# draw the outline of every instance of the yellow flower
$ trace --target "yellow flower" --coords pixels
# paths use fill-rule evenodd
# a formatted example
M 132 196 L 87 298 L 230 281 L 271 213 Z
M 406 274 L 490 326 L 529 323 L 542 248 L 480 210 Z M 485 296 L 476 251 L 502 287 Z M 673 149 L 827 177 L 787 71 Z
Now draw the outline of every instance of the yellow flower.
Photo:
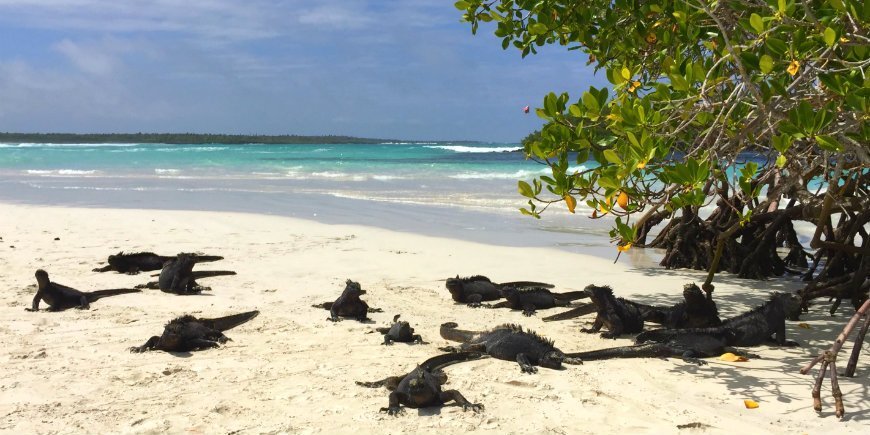
M 625 244 L 617 246 L 617 250 L 620 252 L 624 252 L 629 250 L 631 248 L 632 244 L 630 243 L 625 243 Z
M 796 75 L 799 70 L 800 66 L 799 62 L 796 60 L 792 60 L 792 61 L 787 69 L 788 73 L 793 76 Z
M 629 92 L 633 92 L 638 88 L 642 85 L 641 84 L 639 81 L 632 81 L 628 89 Z
M 646 165 L 646 162 L 640 161 L 636 166 L 637 169 L 644 169 Z
M 649 33 L 645 38 L 647 43 L 651 45 L 655 44 L 657 41 L 657 37 L 655 33 Z

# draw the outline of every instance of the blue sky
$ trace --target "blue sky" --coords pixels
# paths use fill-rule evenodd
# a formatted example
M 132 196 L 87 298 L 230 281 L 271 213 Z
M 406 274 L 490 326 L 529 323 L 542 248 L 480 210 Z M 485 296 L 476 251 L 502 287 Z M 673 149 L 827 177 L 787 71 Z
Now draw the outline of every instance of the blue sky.
M 547 91 L 567 91 L 574 97 L 591 85 L 600 87 L 607 83 L 601 74 L 594 76 L 582 53 L 555 46 L 523 60 L 516 49 L 503 50 L 492 26 L 483 26 L 474 37 L 451 0 L 150 0 L 0 0 L 0 131 L 39 132 L 179 132 L 251 134 L 332 134 L 416 140 L 471 140 L 515 142 L 542 124 L 534 113 L 522 114 L 523 105 L 539 106 Z

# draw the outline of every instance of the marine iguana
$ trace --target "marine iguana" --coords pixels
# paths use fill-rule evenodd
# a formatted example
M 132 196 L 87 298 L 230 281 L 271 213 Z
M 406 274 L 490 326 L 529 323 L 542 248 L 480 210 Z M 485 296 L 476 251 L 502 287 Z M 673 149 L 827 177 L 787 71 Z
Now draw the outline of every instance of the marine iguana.
M 198 318 L 191 315 L 185 315 L 174 319 L 165 325 L 164 330 L 161 336 L 152 336 L 144 345 L 130 348 L 131 352 L 140 353 L 152 350 L 162 350 L 168 352 L 184 352 L 219 347 L 219 345 L 231 340 L 223 334 L 223 332 L 249 321 L 260 313 L 257 310 L 218 318 Z
M 565 355 L 584 361 L 599 360 L 619 358 L 654 358 L 679 357 L 685 361 L 699 365 L 707 364 L 699 358 L 715 357 L 727 352 L 748 357 L 758 358 L 757 355 L 747 353 L 727 345 L 728 341 L 734 339 L 733 331 L 727 331 L 723 336 L 717 337 L 705 334 L 689 333 L 674 336 L 666 342 L 660 343 L 648 343 L 610 348 L 584 352 L 572 353 Z
M 196 283 L 197 279 L 209 277 L 232 275 L 237 275 L 234 271 L 194 271 L 192 270 L 197 261 L 195 255 L 182 253 L 165 262 L 157 281 L 138 286 L 136 288 L 141 288 L 158 289 L 164 292 L 182 295 L 198 294 L 205 290 L 210 290 L 210 288 L 202 286 Z
M 341 321 L 340 317 L 350 317 L 362 322 L 368 320 L 367 314 L 374 312 L 383 312 L 378 308 L 369 308 L 368 304 L 360 299 L 361 295 L 366 294 L 366 290 L 361 289 L 360 283 L 347 279 L 345 288 L 339 298 L 332 302 L 328 302 L 312 305 L 312 307 L 317 308 L 326 309 L 330 311 L 330 317 L 326 319 L 334 322 Z
M 506 300 L 491 306 L 491 308 L 501 308 L 505 307 L 523 311 L 523 315 L 528 316 L 534 315 L 537 309 L 544 309 L 556 307 L 568 306 L 572 301 L 589 297 L 588 293 L 584 291 L 560 293 L 554 293 L 547 288 L 537 287 L 518 288 L 516 287 L 503 285 L 501 289 L 501 294 Z
M 405 321 L 399 321 L 400 315 L 398 314 L 394 316 L 392 325 L 388 328 L 376 328 L 376 330 L 384 335 L 384 345 L 391 345 L 395 342 L 400 342 L 424 344 L 422 337 L 418 334 L 414 334 L 414 328 L 410 326 L 409 322 Z
M 529 287 L 534 286 L 538 287 L 551 288 L 555 286 L 545 283 L 521 281 L 497 284 L 493 282 L 488 278 L 480 275 L 461 278 L 458 275 L 454 278 L 448 278 L 445 285 L 455 302 L 464 303 L 471 307 L 480 307 L 482 301 L 488 301 L 502 299 L 501 289 L 505 287 Z
M 566 358 L 565 354 L 554 346 L 553 341 L 544 338 L 531 331 L 524 331 L 521 326 L 512 324 L 501 325 L 489 331 L 479 332 L 461 330 L 457 329 L 458 325 L 453 322 L 441 324 L 440 335 L 447 340 L 462 342 L 461 346 L 449 346 L 440 348 L 440 350 L 450 352 L 473 351 L 484 352 L 494 358 L 517 362 L 523 373 L 537 373 L 537 366 L 553 369 L 561 369 L 563 364 L 576 364 L 583 363 L 571 358 Z
M 641 344 L 648 342 L 666 343 L 688 334 L 695 335 L 706 335 L 723 341 L 726 346 L 755 346 L 771 342 L 775 343 L 781 346 L 799 346 L 797 342 L 786 340 L 785 335 L 785 320 L 798 320 L 801 310 L 800 301 L 797 296 L 785 293 L 774 292 L 769 301 L 756 308 L 738 316 L 724 320 L 720 326 L 704 328 L 676 329 L 659 329 L 643 332 L 636 337 L 635 342 Z
M 175 259 L 178 256 L 164 256 L 158 255 L 152 252 L 126 253 L 122 251 L 117 254 L 108 256 L 107 265 L 101 268 L 96 268 L 92 270 L 95 272 L 104 272 L 115 271 L 133 275 L 143 271 L 148 271 L 161 270 L 165 262 Z M 223 256 L 212 256 L 188 253 L 193 258 L 196 263 L 222 260 Z
M 624 304 L 636 307 L 640 310 L 642 319 L 646 322 L 656 323 L 668 328 L 687 328 L 716 326 L 721 324 L 716 305 L 709 293 L 705 297 L 700 288 L 694 283 L 684 285 L 683 296 L 685 300 L 672 306 L 656 306 L 643 304 L 619 297 Z M 584 305 L 561 313 L 543 318 L 545 322 L 564 320 L 570 319 L 597 312 L 597 307 L 594 303 Z
M 385 387 L 391 391 L 389 398 L 389 407 L 380 408 L 380 412 L 386 412 L 390 415 L 397 415 L 403 412 L 400 405 L 413 408 L 418 408 L 442 405 L 452 400 L 462 407 L 464 411 L 470 409 L 475 412 L 479 412 L 484 409 L 483 405 L 469 402 L 462 394 L 455 390 L 442 391 L 440 386 L 447 382 L 447 377 L 442 369 L 447 366 L 461 362 L 482 358 L 483 354 L 475 352 L 461 352 L 439 355 L 425 361 L 410 372 L 402 375 L 389 377 L 379 381 L 371 382 L 355 382 L 359 385 L 371 388 Z
M 90 303 L 102 298 L 117 295 L 142 292 L 136 289 L 117 289 L 101 290 L 90 292 L 83 292 L 61 284 L 50 282 L 48 274 L 45 270 L 39 269 L 34 273 L 38 284 L 38 289 L 36 294 L 33 299 L 31 308 L 25 308 L 26 311 L 39 311 L 39 305 L 41 300 L 50 306 L 49 311 L 58 311 L 74 307 L 82 309 L 90 309 Z
M 600 286 L 590 285 L 585 288 L 597 309 L 596 318 L 591 328 L 583 328 L 580 332 L 589 333 L 596 333 L 605 325 L 609 330 L 600 335 L 604 338 L 615 338 L 625 333 L 636 333 L 642 331 L 644 322 L 644 313 L 640 306 L 624 299 L 614 297 L 612 289 L 608 286 Z

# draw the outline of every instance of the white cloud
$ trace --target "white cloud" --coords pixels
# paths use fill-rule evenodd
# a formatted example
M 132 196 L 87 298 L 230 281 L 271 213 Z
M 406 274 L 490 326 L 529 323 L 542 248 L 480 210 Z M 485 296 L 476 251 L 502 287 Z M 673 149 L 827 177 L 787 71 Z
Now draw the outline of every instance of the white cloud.
M 87 73 L 98 75 L 107 75 L 112 73 L 116 66 L 117 60 L 111 55 L 105 52 L 97 51 L 94 46 L 88 47 L 82 46 L 67 39 L 66 38 L 52 47 L 64 55 L 79 69 Z

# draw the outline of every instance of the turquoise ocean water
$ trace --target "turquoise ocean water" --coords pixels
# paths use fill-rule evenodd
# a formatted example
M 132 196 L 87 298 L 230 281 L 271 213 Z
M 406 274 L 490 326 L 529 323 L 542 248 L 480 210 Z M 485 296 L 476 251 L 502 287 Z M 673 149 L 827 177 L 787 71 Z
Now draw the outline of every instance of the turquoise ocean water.
M 516 190 L 516 180 L 550 172 L 548 167 L 524 158 L 519 143 L 414 143 L 354 144 L 270 145 L 64 144 L 0 144 L 0 201 L 18 203 L 160 209 L 185 209 L 250 212 L 299 217 L 329 223 L 372 225 L 396 230 L 508 245 L 552 246 L 586 251 L 600 248 L 610 256 L 605 224 L 559 210 L 549 211 L 541 221 L 522 216 L 517 209 L 526 203 Z

